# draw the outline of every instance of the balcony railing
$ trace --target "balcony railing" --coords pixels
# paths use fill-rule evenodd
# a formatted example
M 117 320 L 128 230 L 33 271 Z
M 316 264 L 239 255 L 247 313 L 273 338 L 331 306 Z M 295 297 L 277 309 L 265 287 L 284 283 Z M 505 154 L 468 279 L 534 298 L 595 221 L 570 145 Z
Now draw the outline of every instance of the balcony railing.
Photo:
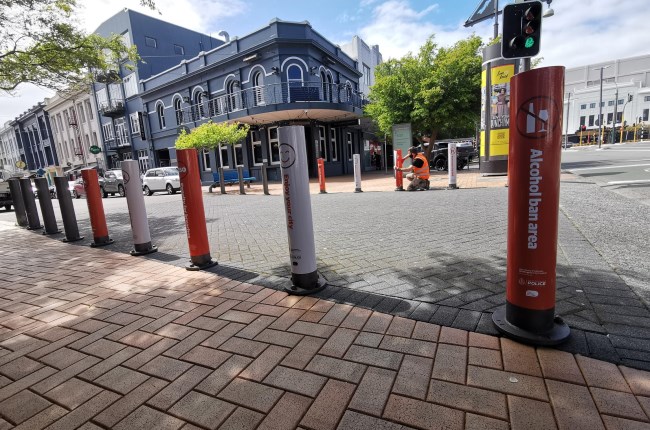
M 99 107 L 100 112 L 103 116 L 112 117 L 118 117 L 123 115 L 125 111 L 125 107 L 124 100 L 118 99 L 113 100 L 100 102 Z
M 327 84 L 303 82 L 296 83 L 289 83 L 273 84 L 245 89 L 213 98 L 203 103 L 184 108 L 176 112 L 176 119 L 179 124 L 191 122 L 236 112 L 242 110 L 286 103 L 302 103 L 307 102 L 316 103 L 320 102 L 325 103 L 345 104 L 361 109 L 365 103 L 362 93 L 355 91 L 350 87 L 343 84 Z

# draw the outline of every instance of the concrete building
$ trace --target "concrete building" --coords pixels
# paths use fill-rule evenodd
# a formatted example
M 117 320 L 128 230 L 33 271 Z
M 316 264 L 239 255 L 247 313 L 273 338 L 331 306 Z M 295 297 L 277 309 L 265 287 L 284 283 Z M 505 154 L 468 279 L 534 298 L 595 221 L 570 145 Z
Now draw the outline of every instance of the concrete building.
M 169 68 L 185 60 L 195 57 L 199 52 L 208 51 L 224 43 L 220 40 L 128 9 L 124 9 L 100 25 L 95 32 L 102 36 L 121 35 L 123 42 L 128 46 L 136 45 L 142 61 L 133 64 L 129 61 L 121 60 L 115 70 L 97 71 L 95 76 L 97 81 L 93 86 L 96 110 L 99 114 L 99 121 L 108 168 L 119 168 L 121 160 L 140 159 L 143 170 L 151 166 L 154 159 L 157 165 L 170 164 L 169 154 L 161 153 L 157 156 L 151 152 L 153 148 L 147 140 L 142 119 L 144 114 L 140 93 L 140 81 Z
M 240 38 L 234 37 L 221 46 L 204 52 L 165 71 L 142 81 L 140 94 L 146 115 L 146 136 L 154 152 L 156 166 L 176 163 L 174 144 L 181 127 L 193 128 L 209 120 L 216 122 L 240 121 L 251 125 L 251 131 L 246 141 L 232 147 L 222 146 L 213 151 L 205 151 L 200 158 L 203 181 L 210 181 L 216 168 L 233 169 L 242 164 L 252 175 L 260 178 L 262 164 L 267 164 L 270 179 L 278 179 L 280 160 L 277 127 L 283 125 L 304 125 L 307 145 L 309 172 L 315 177 L 317 157 L 324 157 L 327 176 L 353 172 L 352 154 L 362 152 L 359 119 L 362 115 L 363 95 L 359 89 L 358 63 L 314 30 L 308 22 L 286 22 L 275 18 L 267 26 Z
M 58 157 L 53 142 L 52 135 L 48 113 L 44 109 L 44 103 L 40 102 L 9 123 L 14 130 L 15 135 L 18 146 L 21 159 L 26 163 L 27 169 L 32 172 L 36 172 L 42 170 L 46 171 L 48 167 L 53 168 L 58 165 Z
M 70 93 L 58 93 L 51 98 L 45 100 L 45 111 L 48 112 L 51 123 L 53 139 L 60 165 L 63 172 L 75 171 L 80 168 L 89 167 L 105 168 L 103 153 L 95 155 L 90 152 L 90 146 L 101 146 L 101 132 L 93 98 L 89 91 L 78 91 Z
M 374 69 L 383 61 L 378 45 L 374 45 L 370 46 L 363 41 L 360 37 L 355 35 L 350 42 L 341 45 L 341 50 L 357 62 L 357 69 L 362 75 L 359 82 L 359 90 L 365 95 L 369 94 L 369 88 L 375 83 L 374 76 Z
M 563 133 L 576 134 L 582 124 L 589 131 L 593 132 L 599 129 L 600 73 L 603 68 L 602 120 L 605 127 L 619 127 L 624 120 L 628 125 L 636 124 L 647 128 L 650 123 L 650 55 L 645 55 L 566 69 L 565 76 L 564 122 L 562 126 Z
M 6 122 L 0 129 L 0 169 L 5 170 L 10 172 L 14 172 L 18 170 L 16 163 L 21 160 L 20 151 L 16 139 L 15 129 L 10 124 L 10 122 Z

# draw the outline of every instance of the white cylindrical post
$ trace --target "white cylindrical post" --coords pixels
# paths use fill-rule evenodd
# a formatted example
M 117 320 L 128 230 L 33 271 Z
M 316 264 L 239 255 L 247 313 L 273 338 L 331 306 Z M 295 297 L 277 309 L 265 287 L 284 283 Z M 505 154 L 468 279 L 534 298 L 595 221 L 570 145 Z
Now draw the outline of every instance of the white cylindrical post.
M 355 188 L 355 192 L 362 192 L 361 185 L 361 173 L 360 158 L 360 154 L 353 154 L 353 162 L 354 174 Z
M 151 244 L 151 238 L 141 181 L 138 161 L 134 160 L 127 160 L 122 162 L 122 173 L 133 236 L 134 244 L 134 248 L 129 254 L 136 256 L 152 253 L 157 251 L 157 247 Z
M 285 126 L 278 129 L 282 184 L 286 215 L 292 277 L 292 286 L 285 290 L 291 294 L 306 295 L 325 289 L 325 284 L 317 273 L 315 247 L 309 185 L 307 152 L 303 126 Z
M 448 189 L 457 189 L 457 152 L 456 143 L 449 143 L 448 146 L 448 174 L 449 182 Z

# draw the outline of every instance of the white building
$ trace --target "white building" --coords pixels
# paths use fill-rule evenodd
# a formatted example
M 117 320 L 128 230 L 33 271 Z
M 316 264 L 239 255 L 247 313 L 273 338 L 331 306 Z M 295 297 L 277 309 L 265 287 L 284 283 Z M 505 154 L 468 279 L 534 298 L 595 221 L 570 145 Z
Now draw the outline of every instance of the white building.
M 362 39 L 355 35 L 350 42 L 340 46 L 341 50 L 353 59 L 357 61 L 357 70 L 363 74 L 359 81 L 359 90 L 367 97 L 369 93 L 369 87 L 375 83 L 374 76 L 375 67 L 382 62 L 382 56 L 377 45 L 368 46 Z
M 564 120 L 562 127 L 563 133 L 573 134 L 579 129 L 581 125 L 585 125 L 587 130 L 595 130 L 599 128 L 600 74 L 603 68 L 603 82 L 602 109 L 603 123 L 606 127 L 619 126 L 624 120 L 628 125 L 637 124 L 650 125 L 650 55 L 645 55 L 567 69 L 565 73 Z
M 16 141 L 15 130 L 10 124 L 10 122 L 6 122 L 0 129 L 0 169 L 6 170 L 12 172 L 17 171 L 16 163 L 21 160 L 19 148 Z
M 97 113 L 91 100 L 91 96 L 88 90 L 69 94 L 58 93 L 54 96 L 45 100 L 45 109 L 49 114 L 52 132 L 60 165 L 64 171 L 74 170 L 84 167 L 105 167 L 104 150 L 101 141 Z M 90 152 L 90 146 L 99 146 L 103 151 L 96 155 Z

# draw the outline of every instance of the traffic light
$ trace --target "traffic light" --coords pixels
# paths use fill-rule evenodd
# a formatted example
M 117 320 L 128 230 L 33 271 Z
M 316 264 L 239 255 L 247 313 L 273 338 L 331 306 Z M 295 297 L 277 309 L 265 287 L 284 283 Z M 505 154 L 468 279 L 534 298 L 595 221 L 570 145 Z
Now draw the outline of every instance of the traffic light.
M 538 54 L 540 50 L 542 15 L 542 3 L 539 1 L 531 1 L 527 2 L 511 4 L 504 7 L 503 12 L 502 58 L 513 58 L 532 57 Z
M 581 131 L 586 131 L 586 125 L 581 125 Z
M 629 94 L 628 95 L 628 102 L 631 102 L 633 99 L 633 95 Z

